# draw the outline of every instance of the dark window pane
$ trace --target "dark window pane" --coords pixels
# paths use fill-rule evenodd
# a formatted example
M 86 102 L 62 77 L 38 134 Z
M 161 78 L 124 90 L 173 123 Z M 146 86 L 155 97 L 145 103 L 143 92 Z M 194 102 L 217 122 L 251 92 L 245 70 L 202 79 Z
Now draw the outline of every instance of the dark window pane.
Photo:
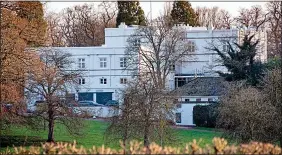
M 181 113 L 176 113 L 176 123 L 181 123 Z

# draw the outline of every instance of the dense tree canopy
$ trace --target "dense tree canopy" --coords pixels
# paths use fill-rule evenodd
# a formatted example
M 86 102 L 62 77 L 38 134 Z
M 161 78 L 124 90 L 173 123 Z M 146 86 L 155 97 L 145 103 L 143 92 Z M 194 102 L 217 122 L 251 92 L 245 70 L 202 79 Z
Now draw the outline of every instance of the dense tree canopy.
M 263 72 L 263 66 L 260 61 L 255 60 L 255 56 L 257 55 L 257 50 L 256 48 L 259 42 L 259 40 L 253 41 L 254 34 L 250 36 L 246 35 L 245 36 L 242 44 L 235 43 L 237 42 L 232 43 L 229 41 L 223 41 L 224 43 L 227 47 L 228 48 L 224 50 L 220 49 L 221 46 L 214 45 L 210 48 L 209 49 L 216 52 L 220 56 L 221 60 L 221 65 L 225 66 L 228 69 L 229 73 L 224 73 L 220 71 L 217 72 L 228 81 L 232 81 L 247 80 L 251 85 L 255 85 L 258 84 L 260 78 Z
M 121 22 L 125 22 L 126 25 L 145 25 L 145 18 L 143 9 L 139 6 L 139 2 L 137 1 L 118 1 L 118 12 L 116 22 L 116 26 L 120 25 Z
M 24 80 L 24 72 L 30 62 L 30 52 L 24 52 L 27 47 L 32 47 L 42 45 L 44 42 L 46 30 L 46 24 L 43 18 L 43 8 L 42 3 L 34 1 L 35 2 L 2 2 L 1 10 L 1 36 L 0 69 L 1 75 L 0 79 L 1 85 L 1 101 L 9 102 L 13 102 L 18 101 L 22 98 L 22 88 L 20 85 Z M 4 95 L 9 94 L 11 95 Z
M 198 25 L 197 18 L 196 14 L 191 5 L 188 1 L 175 1 L 173 4 L 173 8 L 171 12 L 171 16 L 175 24 L 181 23 L 188 24 L 191 26 L 196 26 Z

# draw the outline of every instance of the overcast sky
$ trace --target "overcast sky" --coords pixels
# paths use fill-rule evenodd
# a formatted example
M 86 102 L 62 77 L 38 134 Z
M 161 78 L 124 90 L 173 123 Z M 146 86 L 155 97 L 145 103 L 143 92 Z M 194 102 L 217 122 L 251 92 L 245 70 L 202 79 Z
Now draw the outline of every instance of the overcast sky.
M 266 2 L 190 2 L 193 8 L 195 8 L 198 6 L 206 6 L 208 7 L 217 6 L 220 8 L 222 8 L 229 11 L 232 15 L 236 16 L 237 14 L 239 9 L 243 7 L 248 8 L 249 8 L 253 5 L 260 5 L 264 6 Z M 86 3 L 82 1 L 80 2 L 48 2 L 47 5 L 48 10 L 54 11 L 57 12 L 61 11 L 63 8 L 79 4 L 81 4 Z M 152 14 L 153 18 L 158 16 L 163 10 L 165 2 L 151 2 L 152 6 Z M 148 15 L 150 12 L 150 2 L 140 2 L 140 4 L 143 9 L 145 13 L 145 15 Z

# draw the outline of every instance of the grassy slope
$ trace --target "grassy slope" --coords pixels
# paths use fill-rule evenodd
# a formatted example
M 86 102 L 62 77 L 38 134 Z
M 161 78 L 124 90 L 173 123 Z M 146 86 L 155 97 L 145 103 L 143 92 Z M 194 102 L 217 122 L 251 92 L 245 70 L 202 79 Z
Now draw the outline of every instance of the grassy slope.
M 88 120 L 87 125 L 84 130 L 85 135 L 81 137 L 77 137 L 71 136 L 67 133 L 65 128 L 60 125 L 56 125 L 55 130 L 55 141 L 64 141 L 71 142 L 75 139 L 79 145 L 82 145 L 87 148 L 91 148 L 93 145 L 100 146 L 104 144 L 104 132 L 107 127 L 107 123 L 103 122 L 96 121 L 92 121 Z M 221 136 L 221 133 L 212 131 L 202 130 L 197 130 L 189 129 L 191 130 L 179 129 L 174 129 L 176 133 L 178 139 L 174 146 L 185 146 L 186 143 L 190 142 L 194 139 L 198 140 L 202 138 L 201 146 L 211 143 L 213 137 L 217 136 L 217 137 Z M 23 145 L 24 140 L 29 142 L 24 145 L 28 146 L 32 144 L 32 140 L 36 142 L 35 144 L 40 144 L 40 142 L 44 142 L 47 138 L 47 131 L 34 131 L 26 128 L 20 127 L 15 127 L 6 135 L 16 137 L 19 139 L 12 139 L 8 137 L 9 143 L 13 143 L 15 145 Z M 109 144 L 105 145 L 112 148 L 119 148 L 119 142 Z M 18 141 L 18 144 L 15 142 Z M 3 145 L 5 142 L 1 144 Z

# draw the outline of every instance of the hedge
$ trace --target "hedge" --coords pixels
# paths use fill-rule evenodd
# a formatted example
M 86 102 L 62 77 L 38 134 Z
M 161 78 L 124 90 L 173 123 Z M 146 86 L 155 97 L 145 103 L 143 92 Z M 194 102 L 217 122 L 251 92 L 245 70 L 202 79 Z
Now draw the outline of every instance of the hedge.
M 281 148 L 278 146 L 272 144 L 266 143 L 252 142 L 248 144 L 230 145 L 225 139 L 219 138 L 214 138 L 212 142 L 214 143 L 210 146 L 207 146 L 202 148 L 199 146 L 199 142 L 195 140 L 184 147 L 180 148 L 168 147 L 161 147 L 155 143 L 151 143 L 147 148 L 142 146 L 142 142 L 134 141 L 130 142 L 129 146 L 125 148 L 118 150 L 110 149 L 112 148 L 98 147 L 94 146 L 90 149 L 85 149 L 84 147 L 76 145 L 76 143 L 64 143 L 60 142 L 55 144 L 56 143 L 45 143 L 40 147 L 36 146 L 32 146 L 28 149 L 25 147 L 18 147 L 11 150 L 7 150 L 4 152 L 0 153 L 4 155 L 11 154 L 23 155 L 24 154 L 98 154 L 143 154 L 281 154 Z
M 216 126 L 217 108 L 218 104 L 217 103 L 213 103 L 209 105 L 197 105 L 193 107 L 193 120 L 195 125 L 196 123 L 196 126 L 203 127 L 209 127 L 214 128 Z

